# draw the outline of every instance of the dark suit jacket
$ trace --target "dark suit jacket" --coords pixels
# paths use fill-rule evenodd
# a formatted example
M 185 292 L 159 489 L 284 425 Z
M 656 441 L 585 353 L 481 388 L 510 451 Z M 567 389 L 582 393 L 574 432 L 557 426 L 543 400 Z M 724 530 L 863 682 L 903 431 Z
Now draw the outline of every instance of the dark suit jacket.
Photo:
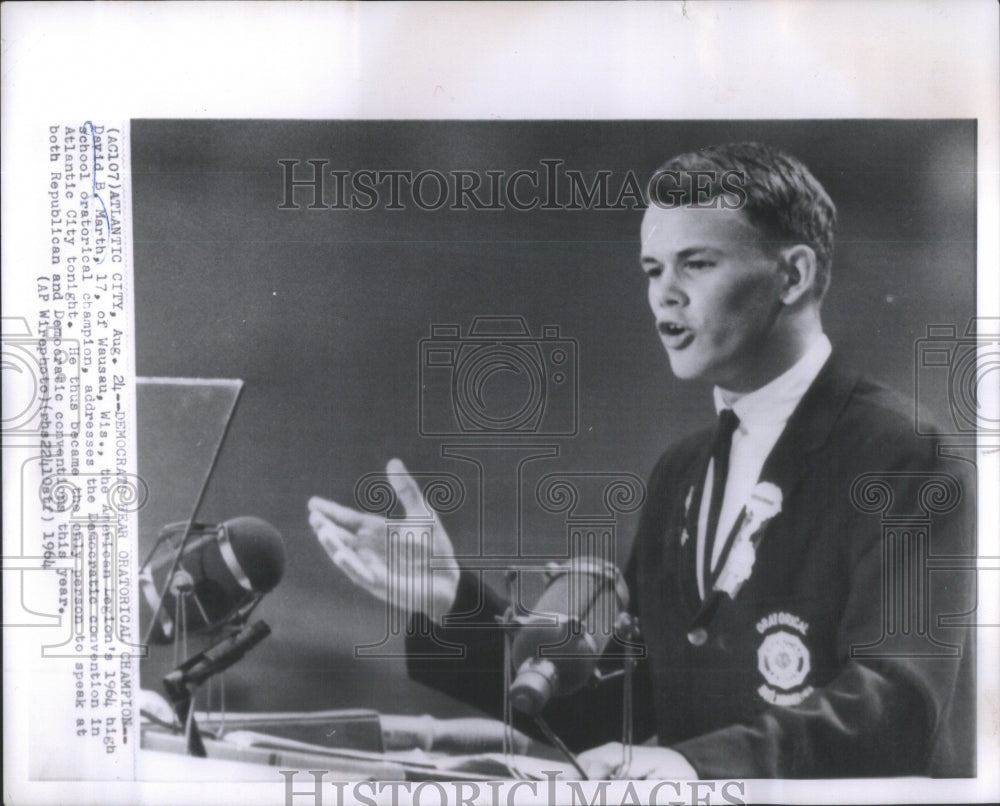
M 975 594 L 975 573 L 953 569 L 974 554 L 975 480 L 972 464 L 940 457 L 937 439 L 916 436 L 911 404 L 845 370 L 834 354 L 800 402 L 760 475 L 783 491 L 782 511 L 762 528 L 752 574 L 734 599 L 722 594 L 698 641 L 688 639 L 702 607 L 695 582 L 695 539 L 682 539 L 686 496 L 704 468 L 711 432 L 698 433 L 667 450 L 650 476 L 648 497 L 625 573 L 648 657 L 639 666 L 634 697 L 637 739 L 652 736 L 682 753 L 702 777 L 967 776 L 975 775 L 975 685 L 971 623 Z M 418 618 L 411 623 L 409 674 L 499 716 L 502 702 L 502 642 L 498 632 L 481 627 L 437 626 Z M 621 738 L 620 690 L 608 684 L 549 702 L 544 717 L 574 750 Z M 504 609 L 506 602 L 465 571 L 453 613 L 477 611 L 479 623 Z M 462 660 L 444 659 L 444 643 L 466 647 Z

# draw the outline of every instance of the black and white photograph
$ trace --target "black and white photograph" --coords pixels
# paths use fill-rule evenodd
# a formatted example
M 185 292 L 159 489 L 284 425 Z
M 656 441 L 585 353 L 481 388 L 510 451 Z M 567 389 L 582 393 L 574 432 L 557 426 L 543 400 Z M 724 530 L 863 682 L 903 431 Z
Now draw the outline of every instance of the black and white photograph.
M 975 553 L 975 482 L 961 457 L 941 457 L 938 446 L 963 443 L 967 389 L 954 382 L 975 343 L 975 124 L 965 121 L 398 123 L 132 121 L 137 374 L 157 378 L 236 378 L 244 383 L 231 423 L 216 414 L 220 452 L 195 521 L 221 526 L 255 592 L 274 635 L 226 674 L 228 709 L 301 713 L 336 708 L 443 717 L 502 716 L 506 698 L 519 733 L 544 742 L 537 715 L 603 780 L 622 761 L 622 678 L 590 684 L 591 670 L 606 643 L 621 670 L 634 643 L 632 683 L 633 777 L 770 778 L 916 774 L 974 776 L 974 572 L 953 567 Z M 152 489 L 139 521 L 144 558 L 163 525 L 188 516 L 207 471 L 205 429 L 190 426 L 212 415 L 195 380 L 190 404 L 177 385 L 140 384 L 139 406 L 164 398 L 166 411 L 139 411 L 139 472 Z M 203 600 L 232 578 L 211 542 L 180 562 L 196 583 L 186 610 L 170 596 L 152 627 L 168 643 L 177 611 L 192 633 L 228 606 Z M 142 688 L 159 692 L 177 654 L 153 649 L 141 669 Z M 506 684 L 502 616 L 509 604 L 515 625 Z M 638 619 L 639 640 L 615 629 L 620 613 Z M 156 578 L 151 602 L 173 582 Z M 519 575 L 508 601 L 504 572 Z M 173 553 L 155 555 L 166 576 Z
M 21 172 L 4 152 L 5 200 L 15 180 L 32 184 L 31 267 L 17 276 L 4 250 L 4 499 L 4 527 L 5 647 L 26 657 L 5 681 L 6 740 L 21 727 L 19 802 L 100 802 L 100 781 L 130 782 L 106 802 L 375 803 L 676 803 L 989 801 L 996 793 L 996 461 L 1000 334 L 995 259 L 996 147 L 997 120 L 963 107 L 790 103 L 783 109 L 759 87 L 756 105 L 727 97 L 734 84 L 702 58 L 673 102 L 645 103 L 634 86 L 626 109 L 572 79 L 575 107 L 496 95 L 497 114 L 443 74 L 427 88 L 427 113 L 414 114 L 402 78 L 384 98 L 302 109 L 177 105 L 43 110 L 30 152 L 43 168 Z M 747 50 L 731 24 L 746 14 L 727 3 L 624 4 L 622 34 L 648 23 L 686 25 Z M 331 5 L 339 41 L 370 46 L 408 20 L 429 20 L 411 4 L 319 4 L 299 21 Z M 433 4 L 468 24 L 457 50 L 500 20 L 528 22 L 547 5 L 609 21 L 612 4 Z M 644 34 L 632 49 L 607 31 L 630 77 L 671 82 Z M 820 29 L 783 7 L 760 40 Z M 407 71 L 384 37 L 385 73 L 353 73 L 356 87 Z M 687 100 L 699 75 L 712 102 Z M 27 727 L 33 703 L 47 716 Z

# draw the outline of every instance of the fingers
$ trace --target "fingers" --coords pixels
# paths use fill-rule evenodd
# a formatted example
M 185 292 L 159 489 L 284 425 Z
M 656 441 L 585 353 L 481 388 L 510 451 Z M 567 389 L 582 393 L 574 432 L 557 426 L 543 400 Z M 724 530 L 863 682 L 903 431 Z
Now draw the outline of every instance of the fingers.
M 343 547 L 353 548 L 359 543 L 358 534 L 342 527 L 317 510 L 311 510 L 309 516 L 309 523 L 313 530 L 324 546 L 332 546 L 336 551 Z
M 388 479 L 405 511 L 409 515 L 426 516 L 428 512 L 419 486 L 409 473 L 401 460 L 394 458 L 387 463 L 386 472 Z M 367 516 L 366 514 L 321 497 L 315 496 L 308 500 L 308 510 L 320 512 L 341 526 L 351 531 L 356 531 L 364 526 Z
M 608 780 L 621 762 L 622 756 L 622 744 L 613 742 L 580 753 L 577 757 L 577 761 L 591 780 Z
M 337 566 L 353 583 L 374 593 L 379 593 L 382 587 L 373 571 L 350 549 L 344 549 L 331 555 L 331 559 Z
M 354 535 L 314 510 L 310 515 L 310 522 L 320 542 L 334 563 L 357 584 L 370 588 L 376 584 L 377 578 L 371 569 L 353 548 L 355 541 Z
M 355 531 L 362 527 L 365 517 L 363 513 L 330 500 L 315 496 L 308 500 L 309 511 L 321 513 L 346 529 Z
M 386 470 L 388 478 L 407 514 L 421 516 L 427 514 L 427 508 L 424 504 L 422 494 L 416 482 L 408 472 L 402 461 L 397 458 L 393 458 L 387 464 Z
M 387 531 L 388 523 L 382 518 L 358 511 L 321 497 L 312 497 L 308 502 L 310 524 L 332 561 L 355 583 L 374 592 L 384 589 L 387 583 L 388 564 L 394 569 L 392 573 L 406 577 L 423 576 L 429 573 L 429 559 L 433 549 L 427 535 L 408 529 Z M 391 459 L 386 466 L 387 477 L 407 515 L 427 516 L 428 512 L 419 486 L 399 459 Z
M 631 762 L 626 769 L 621 769 L 623 758 L 623 746 L 619 743 L 610 743 L 581 753 L 577 760 L 591 779 L 608 779 L 612 778 L 684 780 L 697 779 L 699 775 L 684 756 L 671 748 L 656 746 L 636 746 L 631 749 Z

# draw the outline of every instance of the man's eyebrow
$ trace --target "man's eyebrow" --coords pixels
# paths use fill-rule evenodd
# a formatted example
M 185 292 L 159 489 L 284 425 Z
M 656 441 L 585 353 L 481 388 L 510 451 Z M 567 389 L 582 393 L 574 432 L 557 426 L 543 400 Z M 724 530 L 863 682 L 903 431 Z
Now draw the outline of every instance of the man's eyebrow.
M 715 252 L 719 251 L 716 247 L 698 245 L 686 248 L 680 251 L 676 254 L 675 259 L 682 260 L 686 259 L 696 254 L 704 252 Z M 642 255 L 640 258 L 640 263 L 645 264 L 653 263 L 654 264 L 659 264 L 661 260 L 651 255 Z
M 713 252 L 718 250 L 713 247 L 705 245 L 699 245 L 686 248 L 677 253 L 677 259 L 684 259 L 703 252 Z

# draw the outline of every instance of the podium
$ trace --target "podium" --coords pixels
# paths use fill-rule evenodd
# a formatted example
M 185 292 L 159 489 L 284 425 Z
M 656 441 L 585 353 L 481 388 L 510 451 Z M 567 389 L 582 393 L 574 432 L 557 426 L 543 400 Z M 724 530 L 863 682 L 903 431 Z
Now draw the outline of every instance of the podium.
M 384 715 L 362 709 L 345 710 L 296 713 L 232 713 L 224 715 L 198 712 L 195 719 L 200 726 L 207 759 L 190 757 L 182 763 L 171 757 L 186 754 L 187 743 L 180 727 L 146 722 L 142 730 L 142 749 L 162 759 L 166 768 L 188 767 L 197 775 L 224 776 L 213 780 L 275 780 L 277 770 L 325 770 L 331 780 L 428 781 L 542 780 L 556 772 L 566 781 L 579 777 L 568 763 L 558 759 L 558 750 L 517 733 L 513 755 L 501 752 L 503 723 L 487 718 L 436 719 L 430 716 Z M 297 735 L 326 741 L 302 741 Z

